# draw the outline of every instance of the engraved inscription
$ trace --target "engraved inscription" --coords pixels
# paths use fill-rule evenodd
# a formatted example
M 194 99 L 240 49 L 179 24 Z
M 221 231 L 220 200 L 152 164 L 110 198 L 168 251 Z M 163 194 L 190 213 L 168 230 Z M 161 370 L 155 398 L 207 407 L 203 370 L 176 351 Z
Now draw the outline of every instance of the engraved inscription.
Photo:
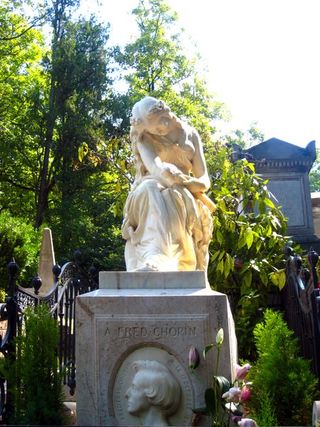
M 185 326 L 157 326 L 148 328 L 143 326 L 131 326 L 129 327 L 125 326 L 121 326 L 117 328 L 116 333 L 117 337 L 121 338 L 144 337 L 153 337 L 157 338 L 168 337 L 176 337 L 183 336 L 194 337 L 197 335 L 195 326 L 183 325 Z M 111 333 L 108 327 L 104 335 L 108 335 Z

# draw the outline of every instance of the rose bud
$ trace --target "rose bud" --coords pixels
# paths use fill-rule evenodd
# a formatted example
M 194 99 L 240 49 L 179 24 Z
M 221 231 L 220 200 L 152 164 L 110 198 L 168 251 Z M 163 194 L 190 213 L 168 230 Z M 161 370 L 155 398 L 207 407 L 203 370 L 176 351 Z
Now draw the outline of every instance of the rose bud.
M 244 385 L 241 391 L 240 397 L 240 401 L 243 402 L 244 402 L 250 399 L 251 395 L 251 391 L 249 387 L 245 385 L 245 387 Z
M 220 328 L 217 333 L 216 338 L 216 344 L 219 346 L 221 346 L 224 340 L 224 332 L 223 328 Z
M 192 370 L 197 368 L 198 367 L 200 362 L 200 358 L 199 354 L 197 350 L 194 346 L 191 346 L 189 352 L 188 360 L 189 364 L 189 368 Z

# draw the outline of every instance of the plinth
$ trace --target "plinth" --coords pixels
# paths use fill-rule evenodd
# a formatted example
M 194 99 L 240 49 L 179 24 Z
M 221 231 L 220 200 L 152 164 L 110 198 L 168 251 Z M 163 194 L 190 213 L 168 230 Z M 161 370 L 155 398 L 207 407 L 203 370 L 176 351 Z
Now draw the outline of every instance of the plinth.
M 179 394 L 178 404 L 161 406 L 167 425 L 174 426 L 191 426 L 193 415 L 192 409 L 205 406 L 204 399 L 205 389 L 211 385 L 212 378 L 216 371 L 216 355 L 214 351 L 208 354 L 205 361 L 202 357 L 202 351 L 206 345 L 214 342 L 218 329 L 224 328 L 224 342 L 222 346 L 218 374 L 232 379 L 233 366 L 237 360 L 237 348 L 233 321 L 226 295 L 213 291 L 208 287 L 204 272 L 100 272 L 100 289 L 77 297 L 76 321 L 77 399 L 77 424 L 84 426 L 127 426 L 144 425 L 142 410 L 133 407 L 132 398 L 138 366 L 155 366 L 154 371 L 158 370 L 168 372 L 168 382 L 176 384 L 175 395 Z M 193 372 L 189 369 L 188 362 L 189 349 L 193 346 L 198 350 L 201 360 L 199 367 Z M 153 374 L 145 369 L 140 376 L 144 375 L 143 381 L 151 380 L 155 383 L 159 382 Z M 203 416 L 198 425 L 210 425 L 210 420 Z M 163 387 L 169 387 L 165 382 Z

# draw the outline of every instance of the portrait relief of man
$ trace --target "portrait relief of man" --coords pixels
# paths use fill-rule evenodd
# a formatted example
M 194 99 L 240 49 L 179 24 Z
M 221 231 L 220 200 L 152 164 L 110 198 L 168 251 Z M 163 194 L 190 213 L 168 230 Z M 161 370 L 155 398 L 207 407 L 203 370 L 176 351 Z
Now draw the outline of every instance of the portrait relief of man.
M 175 377 L 165 365 L 155 360 L 138 360 L 132 363 L 132 367 L 134 374 L 130 387 L 126 391 L 125 396 L 127 400 L 127 410 L 129 414 L 138 417 L 143 426 L 169 426 L 169 417 L 177 411 L 181 400 L 181 388 Z

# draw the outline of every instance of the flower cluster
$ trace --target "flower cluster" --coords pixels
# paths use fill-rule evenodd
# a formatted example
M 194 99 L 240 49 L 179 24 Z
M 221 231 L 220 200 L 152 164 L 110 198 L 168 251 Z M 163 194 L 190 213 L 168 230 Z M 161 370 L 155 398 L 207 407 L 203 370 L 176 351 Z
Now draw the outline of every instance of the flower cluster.
M 231 388 L 221 396 L 227 402 L 226 407 L 232 414 L 232 420 L 240 427 L 257 427 L 256 422 L 249 418 L 244 417 L 243 405 L 250 399 L 251 395 L 250 383 L 246 382 L 246 377 L 248 373 L 251 368 L 250 364 L 246 364 L 242 366 L 236 364 L 235 371 L 236 371 L 235 380 Z
M 251 367 L 248 363 L 240 367 L 237 363 L 235 369 L 235 381 L 231 385 L 228 379 L 222 376 L 218 376 L 220 354 L 224 339 L 224 332 L 221 327 L 217 332 L 215 342 L 207 345 L 203 350 L 203 358 L 206 359 L 208 352 L 214 348 L 216 349 L 215 373 L 213 377 L 212 386 L 205 390 L 205 407 L 196 408 L 192 409 L 196 417 L 203 415 L 211 416 L 213 423 L 216 427 L 229 427 L 231 419 L 238 427 L 258 427 L 255 421 L 247 417 L 246 409 L 245 411 L 246 402 L 250 399 L 251 395 L 250 383 L 245 380 Z M 192 345 L 189 350 L 188 359 L 189 368 L 193 373 L 200 363 L 200 356 L 198 350 Z

